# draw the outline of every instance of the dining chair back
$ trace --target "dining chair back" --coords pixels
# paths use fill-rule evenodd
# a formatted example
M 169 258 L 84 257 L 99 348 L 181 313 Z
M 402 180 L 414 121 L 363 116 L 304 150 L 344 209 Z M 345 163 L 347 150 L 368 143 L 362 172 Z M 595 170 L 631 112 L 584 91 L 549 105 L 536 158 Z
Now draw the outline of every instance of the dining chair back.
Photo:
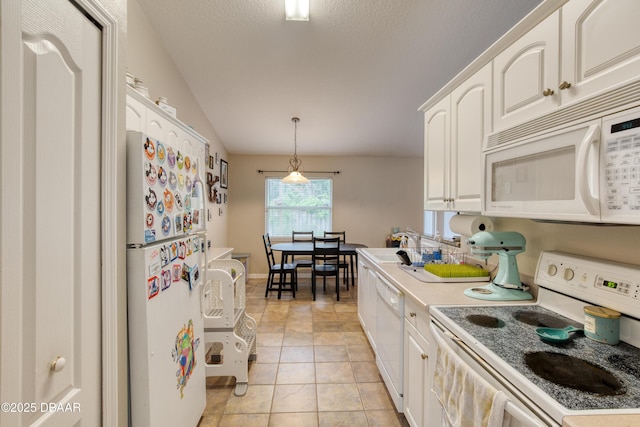
M 339 273 L 340 241 L 340 237 L 326 238 L 322 238 L 314 237 L 313 242 L 313 250 L 312 259 L 313 263 L 312 272 L 312 288 L 313 300 L 316 300 L 316 277 L 320 275 L 323 279 L 323 290 L 326 290 L 326 277 L 335 276 L 336 288 L 336 298 L 338 302 L 340 299 Z
M 310 243 L 313 241 L 314 233 L 313 231 L 292 231 L 292 242 L 306 242 Z M 298 268 L 311 268 L 313 264 L 312 259 L 307 256 L 299 256 L 296 258 L 293 254 L 291 260 L 296 263 Z
M 291 291 L 294 298 L 297 285 L 297 265 L 294 263 L 276 263 L 269 235 L 268 233 L 262 236 L 269 268 L 268 277 L 265 294 L 266 298 L 271 290 L 278 290 L 278 299 L 281 299 L 282 291 Z M 279 279 L 278 283 L 275 283 L 275 277 L 277 273 L 279 275 Z M 287 283 L 287 276 L 289 276 L 289 280 Z
M 353 262 L 351 255 L 348 262 L 346 255 L 341 255 L 338 264 L 338 268 L 343 270 L 343 280 L 346 286 L 347 291 L 349 288 L 349 274 L 350 262 Z M 324 238 L 331 237 L 338 237 L 342 244 L 346 243 L 346 231 L 324 231 Z

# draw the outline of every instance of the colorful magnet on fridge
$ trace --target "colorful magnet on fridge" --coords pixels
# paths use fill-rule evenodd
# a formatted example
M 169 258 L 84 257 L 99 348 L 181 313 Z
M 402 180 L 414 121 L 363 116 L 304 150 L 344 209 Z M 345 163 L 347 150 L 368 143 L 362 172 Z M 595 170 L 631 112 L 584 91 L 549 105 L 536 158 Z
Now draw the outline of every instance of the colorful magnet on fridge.
M 174 203 L 175 201 L 173 193 L 168 189 L 165 189 L 163 195 L 163 199 L 165 207 L 165 209 L 167 213 L 171 213 L 173 209 Z
M 168 270 L 162 270 L 161 275 L 161 290 L 163 291 L 167 290 L 170 286 L 172 282 L 172 277 L 171 270 L 166 269 Z
M 172 267 L 172 281 L 175 282 L 179 281 L 181 277 L 182 266 L 179 264 L 173 264 Z
M 166 170 L 164 167 L 160 166 L 158 169 L 158 180 L 159 184 L 163 187 L 165 187 L 168 180 L 168 175 Z
M 172 190 L 175 190 L 177 187 L 178 182 L 176 174 L 174 172 L 170 172 L 169 175 L 169 185 Z
M 149 277 L 147 287 L 148 285 L 148 299 L 150 299 L 154 297 L 159 293 L 160 285 L 160 280 L 158 276 L 154 276 L 150 278 Z
M 165 215 L 162 219 L 161 227 L 162 231 L 165 236 L 169 235 L 171 230 L 171 221 L 169 217 L 170 216 Z
M 185 259 L 186 257 L 186 245 L 184 241 L 180 241 L 178 244 L 178 258 L 181 259 Z
M 145 230 L 144 235 L 145 233 L 144 240 L 145 238 L 145 243 L 149 243 L 155 241 L 156 239 L 156 231 L 155 229 L 151 229 L 149 230 Z
M 180 235 L 183 233 L 182 228 L 182 216 L 181 214 L 177 214 L 174 218 L 175 232 L 176 235 Z
M 176 163 L 179 169 L 183 169 L 184 165 L 184 157 L 182 153 L 178 150 L 176 159 Z
M 147 194 L 145 195 L 145 199 L 146 205 L 148 210 L 152 211 L 155 210 L 157 203 L 157 196 L 154 190 L 150 188 L 147 189 Z
M 180 193 L 176 192 L 174 196 L 176 209 L 180 211 L 183 209 L 183 202 Z
M 167 155 L 167 162 L 169 166 L 170 169 L 174 168 L 176 164 L 176 156 L 171 147 L 170 146 L 167 150 L 166 157 Z
M 190 238 L 186 240 L 187 256 L 188 256 L 192 255 L 193 251 L 193 248 L 191 239 Z
M 176 242 L 172 242 L 170 245 L 170 257 L 171 261 L 174 261 L 178 256 L 178 246 Z
M 184 163 L 184 164 L 186 171 L 189 171 L 191 167 L 191 160 L 189 156 L 185 156 Z
M 147 228 L 152 228 L 154 223 L 154 216 L 152 213 L 148 213 L 146 214 L 145 223 Z
M 192 228 L 192 221 L 191 214 L 188 212 L 184 214 L 183 221 L 183 232 L 185 233 L 189 232 Z
M 151 186 L 155 185 L 157 178 L 158 177 L 156 168 L 153 164 L 149 162 L 145 162 L 144 169 L 145 176 L 147 183 Z
M 144 152 L 147 159 L 152 160 L 154 159 L 156 154 L 154 142 L 151 139 L 147 137 L 143 145 Z
M 191 192 L 192 185 L 192 181 L 190 177 L 188 176 L 187 175 L 185 182 L 185 187 L 187 192 Z
M 166 153 L 164 145 L 160 142 L 158 141 L 156 150 L 159 163 L 164 163 L 166 158 Z
M 193 159 L 192 162 L 192 166 L 191 168 L 194 175 L 197 174 L 197 159 Z
M 183 189 L 185 185 L 185 177 L 182 173 L 178 173 L 178 187 L 179 189 Z
M 164 214 L 165 208 L 164 204 L 161 200 L 157 205 L 157 209 L 158 215 L 162 216 Z
M 170 247 L 169 245 L 165 245 L 160 248 L 160 257 L 161 267 L 165 267 L 169 262 L 170 258 Z
M 190 212 L 191 210 L 191 199 L 190 195 L 186 195 L 184 198 L 184 204 L 185 210 Z

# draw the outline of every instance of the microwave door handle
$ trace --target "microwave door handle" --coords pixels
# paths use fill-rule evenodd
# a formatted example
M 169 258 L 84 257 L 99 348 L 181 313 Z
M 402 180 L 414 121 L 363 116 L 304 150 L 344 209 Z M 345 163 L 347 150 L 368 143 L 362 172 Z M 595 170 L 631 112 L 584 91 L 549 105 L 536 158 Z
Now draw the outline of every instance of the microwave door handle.
M 589 128 L 579 147 L 577 163 L 577 178 L 579 193 L 589 213 L 595 215 L 599 215 L 599 200 L 594 194 L 590 184 L 592 177 L 587 175 L 590 170 L 592 175 L 597 177 L 597 174 L 594 174 L 595 167 L 589 167 L 589 162 L 594 157 L 589 155 L 593 146 L 598 150 L 600 139 L 600 124 L 592 124 Z M 595 185 L 597 190 L 598 183 L 596 181 Z

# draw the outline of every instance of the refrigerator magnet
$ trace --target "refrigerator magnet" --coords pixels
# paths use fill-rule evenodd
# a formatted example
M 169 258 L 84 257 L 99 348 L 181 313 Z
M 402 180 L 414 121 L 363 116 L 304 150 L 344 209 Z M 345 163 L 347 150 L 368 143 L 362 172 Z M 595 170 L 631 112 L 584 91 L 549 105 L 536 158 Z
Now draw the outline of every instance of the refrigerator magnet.
M 147 183 L 151 186 L 155 185 L 158 175 L 157 176 L 157 171 L 155 167 L 152 163 L 148 162 L 145 162 L 144 169 L 145 176 Z
M 147 228 L 152 228 L 154 223 L 154 215 L 151 213 L 147 213 L 145 219 L 145 223 Z
M 181 276 L 182 280 L 188 283 L 189 283 L 191 289 L 190 279 L 191 275 L 190 274 L 192 268 L 187 264 L 183 262 L 182 267 Z
M 192 255 L 193 253 L 193 248 L 191 239 L 187 239 L 186 243 L 187 255 L 188 256 Z
M 144 235 L 145 243 L 149 243 L 155 241 L 156 239 L 156 230 L 154 229 L 148 229 L 150 230 L 145 230 Z
M 161 200 L 157 205 L 157 212 L 159 216 L 163 215 L 165 211 L 165 207 L 163 202 Z
M 159 278 L 158 276 L 154 276 L 148 279 L 148 299 L 150 299 L 156 296 L 159 292 Z
M 161 267 L 165 267 L 169 263 L 170 257 L 170 246 L 168 245 L 166 246 L 162 246 L 160 249 L 160 255 Z
M 150 188 L 147 189 L 147 193 L 145 196 L 145 200 L 147 208 L 151 211 L 152 211 L 156 208 L 157 202 L 157 196 L 154 190 Z
M 170 287 L 172 280 L 172 275 L 170 270 L 162 270 L 161 275 L 161 290 L 164 291 Z
M 176 174 L 174 172 L 170 172 L 169 175 L 169 185 L 172 190 L 175 190 L 177 187 L 178 182 Z
M 160 142 L 157 143 L 157 149 L 156 147 L 158 161 L 161 163 L 164 163 L 166 159 L 166 153 L 164 145 Z
M 184 241 L 180 241 L 178 245 L 178 258 L 181 259 L 185 259 L 187 254 L 187 252 L 186 245 Z
M 165 189 L 163 193 L 163 198 L 166 211 L 169 213 L 172 211 L 174 204 L 174 196 L 172 192 L 168 189 Z
M 178 214 L 174 217 L 175 233 L 177 235 L 181 235 L 182 233 L 182 224 L 183 218 L 182 220 L 182 215 Z
M 170 257 L 171 261 L 174 261 L 178 256 L 178 247 L 176 242 L 172 242 L 170 245 Z
M 173 264 L 172 267 L 172 281 L 175 282 L 179 281 L 181 277 L 182 266 L 179 264 Z
M 176 192 L 174 195 L 174 199 L 176 208 L 181 211 L 183 208 L 183 203 L 182 198 L 179 192 Z
M 192 187 L 192 181 L 190 177 L 188 175 L 185 180 L 185 187 L 187 192 L 190 192 Z
M 178 187 L 179 189 L 183 189 L 185 185 L 185 177 L 182 173 L 178 173 Z
M 155 158 L 156 151 L 155 150 L 155 146 L 153 142 L 150 138 L 146 138 L 146 139 L 143 145 L 144 152 L 147 159 L 152 160 Z
M 163 235 L 167 236 L 170 234 L 171 228 L 171 221 L 169 217 L 170 216 L 165 215 L 162 219 L 161 227 L 163 234 Z
M 177 153 L 176 160 L 176 164 L 178 167 L 178 169 L 183 169 L 184 165 L 184 158 L 183 154 L 179 151 Z
M 164 167 L 160 166 L 158 169 L 158 180 L 159 184 L 163 187 L 165 187 L 168 180 L 168 175 L 166 170 Z
M 186 171 L 189 171 L 191 168 L 191 160 L 189 156 L 185 156 L 184 163 L 184 164 Z
M 171 147 L 168 147 L 166 155 L 168 164 L 170 169 L 174 168 L 176 164 L 176 156 Z

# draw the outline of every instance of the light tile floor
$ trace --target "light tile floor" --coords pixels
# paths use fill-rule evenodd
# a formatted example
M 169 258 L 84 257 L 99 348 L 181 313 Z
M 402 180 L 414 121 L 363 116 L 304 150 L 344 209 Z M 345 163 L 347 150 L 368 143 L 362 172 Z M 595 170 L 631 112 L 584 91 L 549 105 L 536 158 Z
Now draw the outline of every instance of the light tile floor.
M 276 291 L 264 298 L 266 280 L 249 280 L 246 287 L 247 311 L 258 323 L 257 346 L 257 360 L 249 364 L 249 386 L 246 396 L 240 397 L 234 396 L 235 381 L 233 377 L 207 377 L 207 404 L 199 427 L 227 426 L 258 427 L 278 426 L 313 427 L 408 426 L 404 416 L 396 412 L 375 363 L 374 356 L 357 318 L 357 286 L 346 291 L 342 284 L 340 301 L 336 303 L 333 279 L 328 280 L 326 292 L 319 286 L 316 302 L 311 300 L 310 279 L 301 277 L 295 300 L 288 291 L 278 301 Z

